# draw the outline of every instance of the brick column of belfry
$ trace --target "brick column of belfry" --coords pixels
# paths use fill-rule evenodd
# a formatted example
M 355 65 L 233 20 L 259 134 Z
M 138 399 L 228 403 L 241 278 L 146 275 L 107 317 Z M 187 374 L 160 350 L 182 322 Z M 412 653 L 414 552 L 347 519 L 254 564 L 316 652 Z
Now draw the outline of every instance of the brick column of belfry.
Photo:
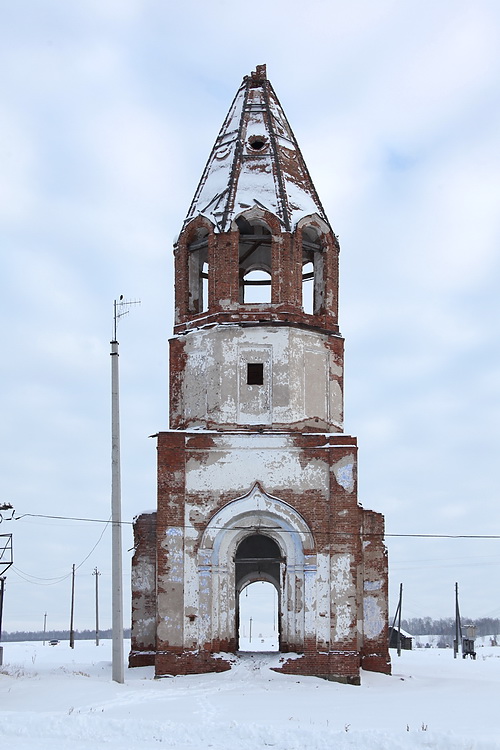
M 269 581 L 277 589 L 279 617 L 279 650 L 285 655 L 281 669 L 287 673 L 312 675 L 358 684 L 361 668 L 390 672 L 387 641 L 387 563 L 382 515 L 362 509 L 357 500 L 357 441 L 343 429 L 343 343 L 338 324 L 338 269 L 339 247 L 288 122 L 262 65 L 242 82 L 222 126 L 175 246 L 175 324 L 170 346 L 170 430 L 158 433 L 158 510 L 138 516 L 135 528 L 136 542 L 132 573 L 133 596 L 131 665 L 154 664 L 157 676 L 226 670 L 230 666 L 223 653 L 238 651 L 239 596 L 246 586 L 257 580 Z

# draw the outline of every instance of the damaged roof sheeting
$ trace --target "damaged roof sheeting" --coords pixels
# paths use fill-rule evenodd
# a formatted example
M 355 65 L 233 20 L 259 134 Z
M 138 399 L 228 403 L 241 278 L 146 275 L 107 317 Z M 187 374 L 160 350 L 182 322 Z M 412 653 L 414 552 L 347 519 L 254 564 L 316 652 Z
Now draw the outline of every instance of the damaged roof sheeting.
M 277 97 L 266 75 L 266 65 L 261 65 L 249 76 L 245 77 L 235 97 L 210 155 L 187 216 L 185 225 L 200 214 L 208 218 L 219 232 L 229 231 L 233 220 L 245 210 L 257 205 L 279 217 L 285 231 L 291 231 L 302 217 L 317 213 L 328 224 L 327 218 L 313 184 L 296 140 Z

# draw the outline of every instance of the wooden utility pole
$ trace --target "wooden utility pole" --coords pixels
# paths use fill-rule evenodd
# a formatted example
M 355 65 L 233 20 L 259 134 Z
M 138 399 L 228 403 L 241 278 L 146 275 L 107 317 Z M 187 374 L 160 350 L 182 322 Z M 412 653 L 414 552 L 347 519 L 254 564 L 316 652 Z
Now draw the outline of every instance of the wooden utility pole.
M 44 616 L 44 621 L 43 634 L 44 632 L 43 644 L 45 647 L 46 643 L 46 629 L 47 617 L 47 613 L 45 613 Z
M 98 578 L 100 574 L 96 566 L 93 574 L 95 577 L 95 623 L 96 621 L 95 630 L 96 633 L 95 638 L 95 643 L 97 647 L 99 644 L 99 610 L 98 587 Z
M 401 582 L 400 587 L 399 600 L 391 629 L 389 635 L 389 644 L 390 642 L 391 636 L 394 631 L 394 627 L 397 619 L 398 620 L 397 633 L 397 655 L 401 657 L 401 628 L 402 606 L 402 601 L 403 585 Z
M 454 658 L 457 658 L 458 651 L 460 646 L 462 642 L 462 631 L 460 613 L 459 609 L 458 590 L 458 583 L 455 583 L 455 629 L 454 652 Z
M 400 591 L 398 609 L 399 607 L 398 628 L 397 651 L 398 656 L 401 656 L 401 627 L 402 605 L 403 585 L 401 582 L 400 587 Z
M 70 637 L 69 644 L 71 648 L 74 648 L 74 609 L 75 587 L 75 564 L 73 564 L 72 569 L 72 576 L 71 599 L 71 603 L 70 626 Z

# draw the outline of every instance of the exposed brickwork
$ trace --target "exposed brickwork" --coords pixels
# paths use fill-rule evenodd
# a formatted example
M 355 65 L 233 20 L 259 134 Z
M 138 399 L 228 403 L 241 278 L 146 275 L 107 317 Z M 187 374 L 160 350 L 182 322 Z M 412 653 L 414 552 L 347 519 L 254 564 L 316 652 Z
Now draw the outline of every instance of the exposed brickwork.
M 153 663 L 153 657 L 156 647 L 156 614 L 157 610 L 156 595 L 156 513 L 145 513 L 136 518 L 134 524 L 134 555 L 132 561 L 132 622 L 130 666 L 140 666 Z M 132 658 L 132 654 L 138 654 L 137 658 Z M 143 663 L 143 656 L 147 661 Z
M 360 658 L 358 653 L 345 651 L 340 653 L 336 652 L 309 652 L 298 657 L 287 660 L 283 658 L 283 667 L 273 669 L 286 674 L 315 676 L 332 681 L 356 685 L 360 684 L 359 670 L 360 666 Z
M 185 652 L 179 654 L 171 652 L 159 652 L 156 654 L 155 671 L 156 676 L 159 677 L 170 675 L 181 675 L 198 674 L 228 671 L 231 667 L 230 663 L 223 658 L 216 658 L 209 652 L 201 652 L 194 653 Z
M 155 663 L 156 676 L 226 671 L 231 664 L 217 655 L 238 650 L 238 596 L 251 580 L 269 580 L 279 593 L 280 650 L 284 655 L 279 671 L 359 684 L 360 668 L 390 672 L 387 643 L 387 556 L 383 540 L 383 516 L 360 507 L 357 498 L 357 440 L 343 432 L 343 371 L 344 343 L 338 328 L 338 241 L 330 227 L 293 136 L 267 79 L 263 65 L 243 83 L 234 104 L 243 107 L 237 119 L 234 111 L 225 124 L 239 122 L 238 131 L 222 129 L 175 247 L 175 324 L 170 346 L 170 430 L 158 434 L 158 489 L 156 514 L 138 517 L 135 530 L 131 666 Z M 278 552 L 253 568 L 236 558 L 240 543 L 268 535 Z M 247 302 L 246 275 L 254 270 L 264 272 L 271 284 L 270 302 Z M 265 181 L 266 207 L 258 200 L 246 204 L 237 184 L 242 173 Z M 227 190 L 211 196 L 211 164 L 219 171 L 236 139 L 241 139 L 231 156 Z M 311 280 L 314 312 L 305 312 L 305 286 Z M 259 383 L 248 376 L 256 364 L 263 372 Z M 293 184 L 294 202 L 285 186 Z
M 154 666 L 156 658 L 156 651 L 152 652 L 143 651 L 139 650 L 131 650 L 129 654 L 128 663 L 130 668 L 135 667 Z

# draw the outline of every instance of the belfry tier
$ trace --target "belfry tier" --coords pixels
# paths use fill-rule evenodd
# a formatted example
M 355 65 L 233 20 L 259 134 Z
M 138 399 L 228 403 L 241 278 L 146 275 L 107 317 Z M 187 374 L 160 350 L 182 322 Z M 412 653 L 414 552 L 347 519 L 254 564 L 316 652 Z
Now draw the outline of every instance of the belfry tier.
M 175 338 L 171 340 L 170 425 L 172 429 L 257 429 L 341 432 L 343 415 L 343 341 L 338 329 L 338 243 L 321 204 L 295 138 L 262 65 L 245 78 L 236 95 L 210 155 L 175 248 Z

